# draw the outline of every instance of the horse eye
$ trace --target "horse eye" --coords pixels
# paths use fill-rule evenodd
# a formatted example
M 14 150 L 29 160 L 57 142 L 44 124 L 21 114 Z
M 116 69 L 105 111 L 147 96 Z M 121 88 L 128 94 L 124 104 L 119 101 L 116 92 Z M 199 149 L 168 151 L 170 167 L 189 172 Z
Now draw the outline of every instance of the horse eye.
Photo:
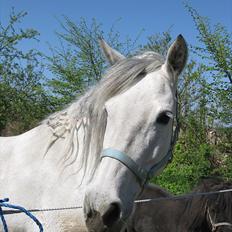
M 161 113 L 158 117 L 156 121 L 157 123 L 165 125 L 168 124 L 169 121 L 171 117 L 171 113 L 167 112 L 162 112 L 164 113 Z

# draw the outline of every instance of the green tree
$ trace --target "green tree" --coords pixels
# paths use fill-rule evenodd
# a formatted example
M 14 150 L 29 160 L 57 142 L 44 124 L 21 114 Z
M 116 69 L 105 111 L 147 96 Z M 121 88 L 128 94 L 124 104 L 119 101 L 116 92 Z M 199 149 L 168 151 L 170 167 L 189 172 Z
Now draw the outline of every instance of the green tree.
M 57 33 L 61 46 L 58 48 L 51 47 L 52 56 L 48 57 L 49 61 L 49 68 L 54 76 L 49 82 L 50 88 L 57 98 L 57 104 L 61 106 L 68 103 L 76 97 L 81 94 L 90 86 L 100 80 L 104 71 L 108 65 L 105 61 L 105 59 L 102 55 L 99 45 L 99 39 L 103 38 L 114 48 L 128 53 L 136 42 L 128 39 L 125 44 L 119 42 L 119 33 L 115 30 L 115 26 L 113 25 L 108 33 L 104 33 L 102 29 L 102 25 L 94 19 L 89 23 L 84 19 L 80 19 L 80 22 L 76 24 L 68 18 L 64 16 L 64 22 L 59 22 L 62 28 L 62 32 Z
M 210 162 L 208 158 L 211 154 L 210 145 L 203 143 L 197 146 L 189 141 L 187 144 L 185 138 L 180 138 L 175 150 L 174 158 L 172 162 L 165 168 L 160 176 L 154 178 L 154 182 L 159 185 L 163 187 L 176 194 L 190 192 L 192 188 L 196 185 L 201 177 L 206 176 L 210 176 L 211 174 L 210 166 Z
M 141 50 L 153 51 L 158 53 L 164 56 L 165 57 L 170 46 L 173 41 L 172 42 L 172 38 L 170 30 L 168 30 L 162 33 L 157 33 L 147 37 L 148 42 L 143 46 L 142 45 Z
M 199 33 L 197 38 L 202 46 L 194 46 L 193 50 L 202 60 L 205 65 L 205 71 L 208 72 L 207 77 L 207 85 L 205 90 L 208 92 L 208 96 L 210 96 L 210 104 L 208 104 L 211 110 L 211 114 L 219 121 L 226 124 L 231 124 L 232 120 L 232 76 L 232 46 L 231 33 L 224 26 L 219 23 L 213 26 L 210 23 L 209 19 L 200 15 L 196 10 L 187 3 L 184 5 L 189 12 L 192 17 L 196 27 Z
M 214 145 L 214 160 L 215 174 L 221 175 L 226 177 L 232 179 L 231 165 L 232 147 L 231 129 L 232 119 L 232 48 L 231 31 L 228 31 L 227 28 L 219 23 L 212 26 L 209 19 L 200 15 L 195 9 L 188 4 L 184 4 L 195 22 L 196 29 L 199 31 L 198 38 L 200 45 L 193 47 L 193 51 L 201 58 L 204 63 L 205 73 L 206 78 L 205 79 L 204 87 L 202 90 L 205 94 L 204 98 L 205 104 L 205 108 L 208 113 L 207 122 L 209 126 L 211 121 L 211 127 L 215 129 L 219 141 Z
M 17 26 L 26 15 L 26 12 L 15 13 L 13 10 L 9 18 L 9 23 L 5 26 L 0 22 L 0 134 L 8 135 L 22 132 L 32 127 L 43 117 L 45 113 L 49 111 L 48 99 L 44 92 L 43 85 L 44 76 L 43 75 L 43 68 L 40 63 L 41 61 L 41 54 L 35 50 L 32 49 L 26 52 L 19 49 L 21 41 L 26 40 L 37 39 L 39 33 L 32 29 L 17 29 Z

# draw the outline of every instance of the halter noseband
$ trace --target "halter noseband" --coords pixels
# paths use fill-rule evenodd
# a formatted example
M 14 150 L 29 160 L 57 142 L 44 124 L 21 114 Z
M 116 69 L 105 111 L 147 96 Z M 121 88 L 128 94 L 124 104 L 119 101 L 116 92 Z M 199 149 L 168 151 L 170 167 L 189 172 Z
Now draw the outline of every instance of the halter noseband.
M 225 226 L 227 226 L 232 228 L 232 224 L 228 222 L 224 222 L 214 223 L 214 222 L 210 214 L 209 209 L 207 209 L 207 213 L 212 227 L 212 232 L 215 232 L 216 231 L 218 227 Z
M 104 149 L 101 156 L 101 159 L 107 157 L 115 159 L 119 161 L 123 164 L 135 175 L 139 182 L 141 186 L 144 186 L 148 180 L 152 178 L 155 173 L 171 159 L 172 155 L 172 150 L 169 150 L 169 151 L 164 158 L 157 163 L 148 170 L 145 169 L 141 167 L 132 159 L 129 156 L 122 152 L 118 150 L 111 148 L 106 148 L 108 149 Z

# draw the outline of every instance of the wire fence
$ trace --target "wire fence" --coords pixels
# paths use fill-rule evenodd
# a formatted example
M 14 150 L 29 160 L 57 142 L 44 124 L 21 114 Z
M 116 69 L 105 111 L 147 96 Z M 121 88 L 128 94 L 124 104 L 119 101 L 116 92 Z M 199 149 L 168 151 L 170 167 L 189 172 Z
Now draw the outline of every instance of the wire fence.
M 224 189 L 226 190 L 221 190 L 209 192 L 199 192 L 183 195 L 176 196 L 162 197 L 146 199 L 135 200 L 134 203 L 136 204 L 145 203 L 162 201 L 169 200 L 177 200 L 188 199 L 190 198 L 204 196 L 218 194 L 222 194 L 230 192 L 232 192 L 232 189 Z M 61 211 L 82 209 L 82 206 L 72 206 L 70 207 L 51 208 L 37 209 L 29 209 L 28 211 L 32 213 L 41 212 Z M 3 214 L 6 215 L 13 214 L 22 213 L 21 211 L 17 210 L 2 210 Z
M 160 197 L 157 198 L 147 199 L 136 200 L 133 202 L 138 203 L 145 203 L 158 201 L 171 200 L 178 200 L 187 199 L 195 197 L 211 195 L 227 193 L 228 192 L 232 192 L 232 189 L 224 189 L 226 190 L 222 190 L 207 192 L 197 192 L 189 194 L 182 195 L 178 196 Z

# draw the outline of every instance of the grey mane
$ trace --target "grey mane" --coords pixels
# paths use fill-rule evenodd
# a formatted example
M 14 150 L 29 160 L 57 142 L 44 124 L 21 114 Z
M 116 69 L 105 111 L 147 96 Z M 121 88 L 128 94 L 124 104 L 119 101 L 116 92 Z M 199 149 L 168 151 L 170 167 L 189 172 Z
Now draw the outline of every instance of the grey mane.
M 107 119 L 107 114 L 105 108 L 106 101 L 115 96 L 127 90 L 141 80 L 146 74 L 154 71 L 160 69 L 160 68 L 164 62 L 164 58 L 159 54 L 152 52 L 147 52 L 131 58 L 124 59 L 109 69 L 98 84 L 90 89 L 86 94 L 65 109 L 48 117 L 43 123 L 49 126 L 53 131 L 54 137 L 49 148 L 62 136 L 67 136 L 69 131 L 70 137 L 70 143 L 67 147 L 67 151 L 64 158 L 67 167 L 76 161 L 78 155 L 81 155 L 81 161 L 82 160 L 80 168 L 84 167 L 85 171 L 91 170 L 90 175 L 92 176 L 100 160 L 100 155 L 102 148 Z M 78 154 L 78 143 L 74 142 L 77 139 L 75 135 L 79 128 L 77 125 L 84 125 L 85 131 L 84 146 L 82 154 Z

